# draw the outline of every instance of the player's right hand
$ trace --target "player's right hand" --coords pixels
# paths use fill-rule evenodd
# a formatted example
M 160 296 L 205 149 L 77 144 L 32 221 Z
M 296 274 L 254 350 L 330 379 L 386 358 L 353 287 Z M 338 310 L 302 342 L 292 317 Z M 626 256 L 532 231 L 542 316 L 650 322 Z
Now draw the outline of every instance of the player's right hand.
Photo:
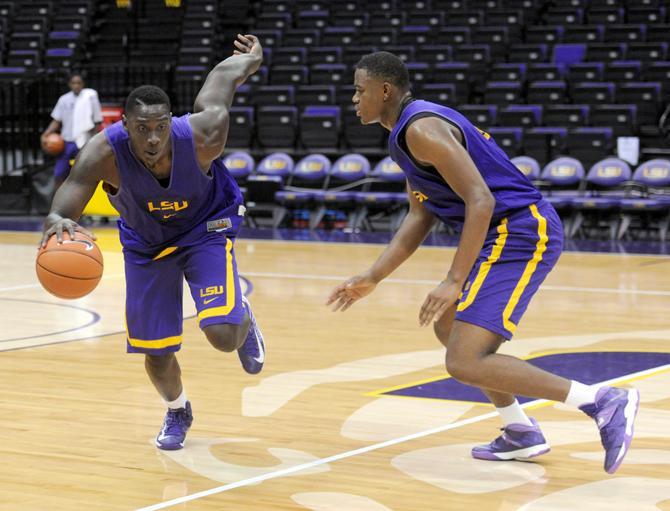
M 334 312 L 339 310 L 344 311 L 348 309 L 353 303 L 369 294 L 375 289 L 377 282 L 366 273 L 364 273 L 351 278 L 336 287 L 331 293 L 326 304 L 327 306 L 335 303 L 333 310 Z
M 78 224 L 69 218 L 61 218 L 44 231 L 39 247 L 45 247 L 49 238 L 53 235 L 56 234 L 57 243 L 63 243 L 63 232 L 66 231 L 69 233 L 70 239 L 74 239 L 75 232 L 80 232 L 94 240 L 97 239 L 93 233 Z
M 259 65 L 263 58 L 263 50 L 259 40 L 256 36 L 249 34 L 241 35 L 243 34 L 238 34 L 234 44 L 236 48 L 233 53 L 236 55 L 248 54 L 259 59 Z

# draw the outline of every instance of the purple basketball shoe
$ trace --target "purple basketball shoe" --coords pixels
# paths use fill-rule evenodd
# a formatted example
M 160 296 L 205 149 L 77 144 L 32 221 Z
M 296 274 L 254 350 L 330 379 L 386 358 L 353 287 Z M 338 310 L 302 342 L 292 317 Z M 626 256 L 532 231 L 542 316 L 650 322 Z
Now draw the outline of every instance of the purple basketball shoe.
M 168 409 L 163 426 L 155 441 L 157 447 L 163 450 L 177 450 L 183 448 L 186 434 L 192 423 L 193 417 L 190 403 L 188 400 L 184 408 L 174 409 Z
M 635 418 L 639 407 L 639 392 L 635 389 L 624 389 L 609 387 L 603 387 L 598 390 L 595 403 L 581 406 L 580 409 L 595 420 L 600 431 L 602 444 L 605 450 L 604 470 L 610 474 L 615 472 L 622 462 L 630 446 L 633 435 Z
M 238 355 L 245 371 L 250 374 L 257 374 L 262 370 L 265 358 L 265 349 L 264 340 L 251 309 L 250 303 L 244 295 L 242 298 L 243 303 L 246 308 L 250 318 L 250 325 L 246 340 L 238 350 Z
M 550 449 L 535 419 L 531 418 L 532 426 L 528 426 L 521 424 L 511 424 L 502 428 L 503 434 L 487 445 L 475 446 L 471 452 L 473 458 L 484 460 L 498 461 L 517 460 L 524 461 L 543 454 L 549 451 Z

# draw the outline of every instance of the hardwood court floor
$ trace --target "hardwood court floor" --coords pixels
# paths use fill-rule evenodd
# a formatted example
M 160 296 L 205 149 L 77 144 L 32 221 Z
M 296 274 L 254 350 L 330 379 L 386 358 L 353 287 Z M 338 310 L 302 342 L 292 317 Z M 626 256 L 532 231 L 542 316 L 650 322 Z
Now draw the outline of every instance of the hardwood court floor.
M 553 450 L 533 463 L 476 461 L 469 458 L 470 447 L 496 437 L 500 423 L 490 406 L 456 400 L 397 397 L 381 391 L 444 377 L 443 351 L 430 330 L 417 327 L 420 301 L 447 269 L 454 249 L 424 247 L 369 298 L 345 313 L 332 314 L 323 304 L 330 289 L 342 278 L 365 268 L 383 246 L 238 240 L 236 248 L 240 272 L 252 285 L 251 301 L 267 341 L 267 364 L 260 376 L 245 375 L 235 354 L 218 353 L 207 344 L 194 319 L 184 321 L 185 343 L 179 357 L 195 417 L 184 451 L 160 452 L 151 444 L 164 416 L 163 406 L 144 373 L 142 356 L 124 354 L 122 262 L 114 231 L 98 231 L 105 258 L 105 275 L 97 291 L 78 301 L 60 301 L 41 290 L 34 275 L 36 233 L 0 233 L 0 321 L 0 376 L 3 397 L 0 454 L 0 510 L 212 510 L 419 511 L 439 509 L 519 510 L 580 509 L 634 510 L 670 508 L 670 364 L 663 358 L 670 350 L 670 257 L 566 253 L 531 305 L 514 340 L 502 352 L 524 357 L 571 352 L 655 352 L 651 365 L 616 373 L 639 388 L 643 399 L 634 443 L 626 461 L 614 477 L 604 473 L 597 428 L 579 412 L 548 402 L 531 412 L 540 422 Z M 585 374 L 604 368 L 577 364 Z M 187 316 L 195 309 L 186 297 Z

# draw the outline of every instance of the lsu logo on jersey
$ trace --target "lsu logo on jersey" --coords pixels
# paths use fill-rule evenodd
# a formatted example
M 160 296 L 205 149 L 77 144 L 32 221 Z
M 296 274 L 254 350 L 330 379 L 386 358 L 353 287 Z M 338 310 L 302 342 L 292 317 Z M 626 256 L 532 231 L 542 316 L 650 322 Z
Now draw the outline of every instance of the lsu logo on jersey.
M 147 205 L 149 213 L 156 211 L 162 214 L 162 218 L 165 220 L 170 218 L 176 215 L 180 211 L 181 211 L 189 207 L 188 201 L 185 200 L 181 201 L 148 201 Z
M 426 195 L 419 191 L 412 191 L 412 193 L 417 200 L 421 203 L 429 199 L 428 198 Z
M 476 127 L 475 128 L 486 140 L 490 140 L 491 139 L 491 135 L 484 131 Z

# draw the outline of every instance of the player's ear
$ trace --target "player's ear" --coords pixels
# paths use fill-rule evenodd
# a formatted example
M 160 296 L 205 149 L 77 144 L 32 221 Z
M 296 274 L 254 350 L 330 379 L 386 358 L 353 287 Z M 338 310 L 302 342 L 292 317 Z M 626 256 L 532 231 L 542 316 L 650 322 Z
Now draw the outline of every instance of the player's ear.
M 387 102 L 390 97 L 391 93 L 391 84 L 388 82 L 384 82 L 383 85 L 383 100 Z
M 125 130 L 127 131 L 127 118 L 125 114 L 122 114 L 122 124 Z

